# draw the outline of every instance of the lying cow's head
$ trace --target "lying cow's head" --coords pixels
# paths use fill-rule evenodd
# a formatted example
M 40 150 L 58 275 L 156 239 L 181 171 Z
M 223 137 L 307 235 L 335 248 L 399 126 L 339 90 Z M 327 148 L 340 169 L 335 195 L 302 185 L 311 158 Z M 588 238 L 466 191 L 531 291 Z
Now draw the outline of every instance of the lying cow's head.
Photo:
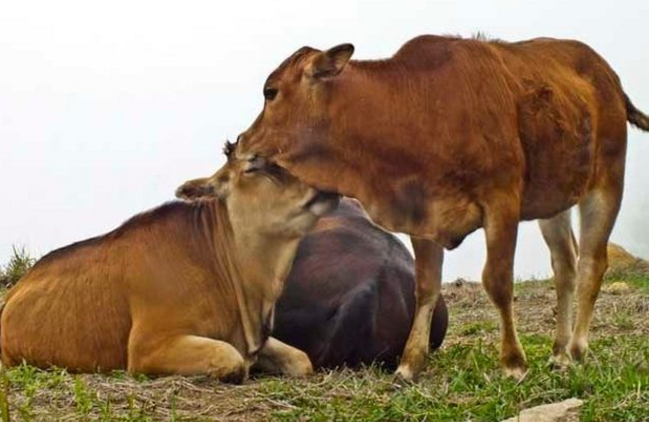
M 338 92 L 347 90 L 347 85 L 341 83 L 346 66 L 355 49 L 351 44 L 343 44 L 324 51 L 303 47 L 282 63 L 267 79 L 263 89 L 264 103 L 263 110 L 249 129 L 240 135 L 239 150 L 243 154 L 255 154 L 272 158 L 282 165 L 311 158 L 316 154 L 320 160 L 327 159 L 326 143 L 335 135 L 333 121 L 342 108 Z M 303 175 L 299 174 L 300 179 L 304 180 Z
M 246 230 L 258 234 L 266 234 L 274 236 L 299 237 L 303 235 L 313 227 L 320 216 L 335 208 L 338 204 L 339 195 L 317 191 L 304 184 L 280 167 L 258 157 L 250 157 L 246 159 L 237 158 L 234 151 L 236 144 L 226 143 L 224 151 L 228 159 L 227 163 L 211 177 L 191 180 L 185 183 L 177 189 L 176 196 L 185 199 L 195 199 L 216 197 L 225 204 L 232 224 L 239 230 Z

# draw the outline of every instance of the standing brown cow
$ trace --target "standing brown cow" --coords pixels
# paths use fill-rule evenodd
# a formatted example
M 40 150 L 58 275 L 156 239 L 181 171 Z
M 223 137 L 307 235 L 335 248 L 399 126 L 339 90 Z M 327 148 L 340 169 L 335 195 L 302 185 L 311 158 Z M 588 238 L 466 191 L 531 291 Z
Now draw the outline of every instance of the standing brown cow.
M 581 359 L 587 350 L 588 328 L 607 262 L 606 247 L 622 198 L 628 121 L 647 132 L 649 118 L 632 105 L 614 71 L 596 52 L 581 42 L 543 38 L 513 43 L 423 35 L 408 42 L 390 59 L 371 61 L 350 61 L 354 46 L 346 43 L 323 52 L 306 46 L 287 59 L 268 78 L 264 86 L 265 108 L 250 128 L 241 135 L 236 155 L 243 159 L 270 158 L 309 185 L 358 198 L 375 221 L 387 229 L 410 234 L 416 257 L 416 314 L 397 375 L 412 380 L 422 368 L 426 356 L 432 309 L 439 295 L 443 250 L 455 248 L 470 232 L 484 227 L 488 254 L 483 274 L 483 285 L 501 315 L 501 361 L 507 375 L 522 377 L 527 363 L 516 332 L 513 311 L 513 261 L 519 220 L 537 219 L 551 252 L 558 298 L 558 316 L 553 358 L 560 364 Z M 576 264 L 578 250 L 571 230 L 569 208 L 578 203 L 581 214 L 580 261 Z M 574 286 L 578 286 L 578 308 L 575 326 L 571 328 L 571 308 Z

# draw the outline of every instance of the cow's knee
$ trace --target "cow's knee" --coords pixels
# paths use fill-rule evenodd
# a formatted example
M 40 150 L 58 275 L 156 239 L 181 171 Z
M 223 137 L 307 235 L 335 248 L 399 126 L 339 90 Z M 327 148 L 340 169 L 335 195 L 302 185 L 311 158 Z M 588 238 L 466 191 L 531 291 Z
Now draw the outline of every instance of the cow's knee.
M 482 283 L 491 300 L 499 309 L 507 307 L 511 305 L 513 298 L 513 283 L 512 270 L 502 265 L 491 265 L 488 263 L 483 272 Z

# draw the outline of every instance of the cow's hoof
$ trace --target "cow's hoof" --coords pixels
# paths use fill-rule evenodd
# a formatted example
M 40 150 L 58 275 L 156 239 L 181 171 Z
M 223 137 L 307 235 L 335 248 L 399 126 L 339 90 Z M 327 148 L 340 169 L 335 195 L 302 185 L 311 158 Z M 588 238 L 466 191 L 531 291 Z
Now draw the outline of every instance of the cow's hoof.
M 553 369 L 559 370 L 563 370 L 569 367 L 573 363 L 571 358 L 566 351 L 562 351 L 554 354 L 549 360 L 549 366 Z
M 243 383 L 246 379 L 248 375 L 247 369 L 243 365 L 241 368 L 218 378 L 222 382 L 232 384 L 236 384 L 238 385 Z
M 527 366 L 525 356 L 521 347 L 516 348 L 509 353 L 502 355 L 501 361 L 501 365 L 503 369 L 503 372 L 506 377 L 516 379 L 514 380 L 520 381 L 524 378 L 527 372 Z
M 418 374 L 414 372 L 410 369 L 408 365 L 400 365 L 396 371 L 393 378 L 393 384 L 397 385 L 402 386 L 410 385 L 417 382 Z
M 514 354 L 507 359 L 503 359 L 502 362 L 503 372 L 506 377 L 519 381 L 523 380 L 527 373 L 527 367 L 525 359 L 522 355 L 516 355 Z
M 283 369 L 283 374 L 292 377 L 304 377 L 309 375 L 313 373 L 313 366 L 307 354 L 301 351 L 295 351 L 297 352 L 295 357 L 287 367 Z
M 527 373 L 527 369 L 524 367 L 504 367 L 503 370 L 505 377 L 510 378 L 516 381 L 521 382 L 526 377 Z
M 578 362 L 583 362 L 587 354 L 588 349 L 586 344 L 576 343 L 572 343 L 568 348 L 569 354 L 573 361 Z
M 248 378 L 249 370 L 249 363 L 245 362 L 242 357 L 236 354 L 230 362 L 221 362 L 221 366 L 210 372 L 208 374 L 222 382 L 234 384 L 241 384 Z

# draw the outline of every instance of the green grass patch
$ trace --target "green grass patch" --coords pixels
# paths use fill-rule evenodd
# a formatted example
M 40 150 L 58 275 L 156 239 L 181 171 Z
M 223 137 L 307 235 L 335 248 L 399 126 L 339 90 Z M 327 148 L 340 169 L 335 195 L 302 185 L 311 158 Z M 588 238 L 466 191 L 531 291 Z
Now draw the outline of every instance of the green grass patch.
M 485 321 L 480 321 L 466 324 L 460 327 L 459 331 L 461 336 L 471 336 L 483 333 L 493 332 L 498 330 L 498 324 L 496 321 L 488 320 L 483 320 Z
M 371 368 L 346 376 L 337 377 L 324 388 L 320 385 L 274 381 L 264 382 L 261 386 L 263 393 L 285 403 L 291 409 L 275 412 L 273 416 L 280 420 L 293 421 L 303 420 L 318 421 L 344 420 L 349 421 L 385 421 L 392 420 L 415 421 L 460 421 L 464 420 L 495 421 L 507 418 L 528 407 L 575 397 L 585 400 L 582 421 L 639 421 L 647 419 L 648 387 L 648 337 L 632 336 L 614 341 L 609 340 L 595 341 L 592 345 L 589 362 L 563 371 L 550 370 L 547 362 L 551 348 L 550 340 L 540 335 L 522 336 L 530 364 L 530 369 L 525 379 L 519 383 L 503 378 L 497 364 L 497 351 L 493 345 L 487 345 L 480 341 L 469 344 L 456 345 L 432 355 L 426 372 L 419 384 L 403 387 L 392 386 L 392 375 L 380 373 Z
M 12 255 L 8 263 L 4 266 L 0 265 L 0 286 L 6 289 L 13 285 L 33 266 L 36 261 L 36 259 L 30 255 L 26 248 L 22 247 L 12 246 Z
M 622 274 L 618 273 L 613 274 L 609 275 L 605 278 L 605 283 L 610 283 L 618 281 L 622 281 L 633 287 L 643 290 L 648 291 L 649 287 L 649 279 L 648 274 L 638 273 L 626 273 Z

